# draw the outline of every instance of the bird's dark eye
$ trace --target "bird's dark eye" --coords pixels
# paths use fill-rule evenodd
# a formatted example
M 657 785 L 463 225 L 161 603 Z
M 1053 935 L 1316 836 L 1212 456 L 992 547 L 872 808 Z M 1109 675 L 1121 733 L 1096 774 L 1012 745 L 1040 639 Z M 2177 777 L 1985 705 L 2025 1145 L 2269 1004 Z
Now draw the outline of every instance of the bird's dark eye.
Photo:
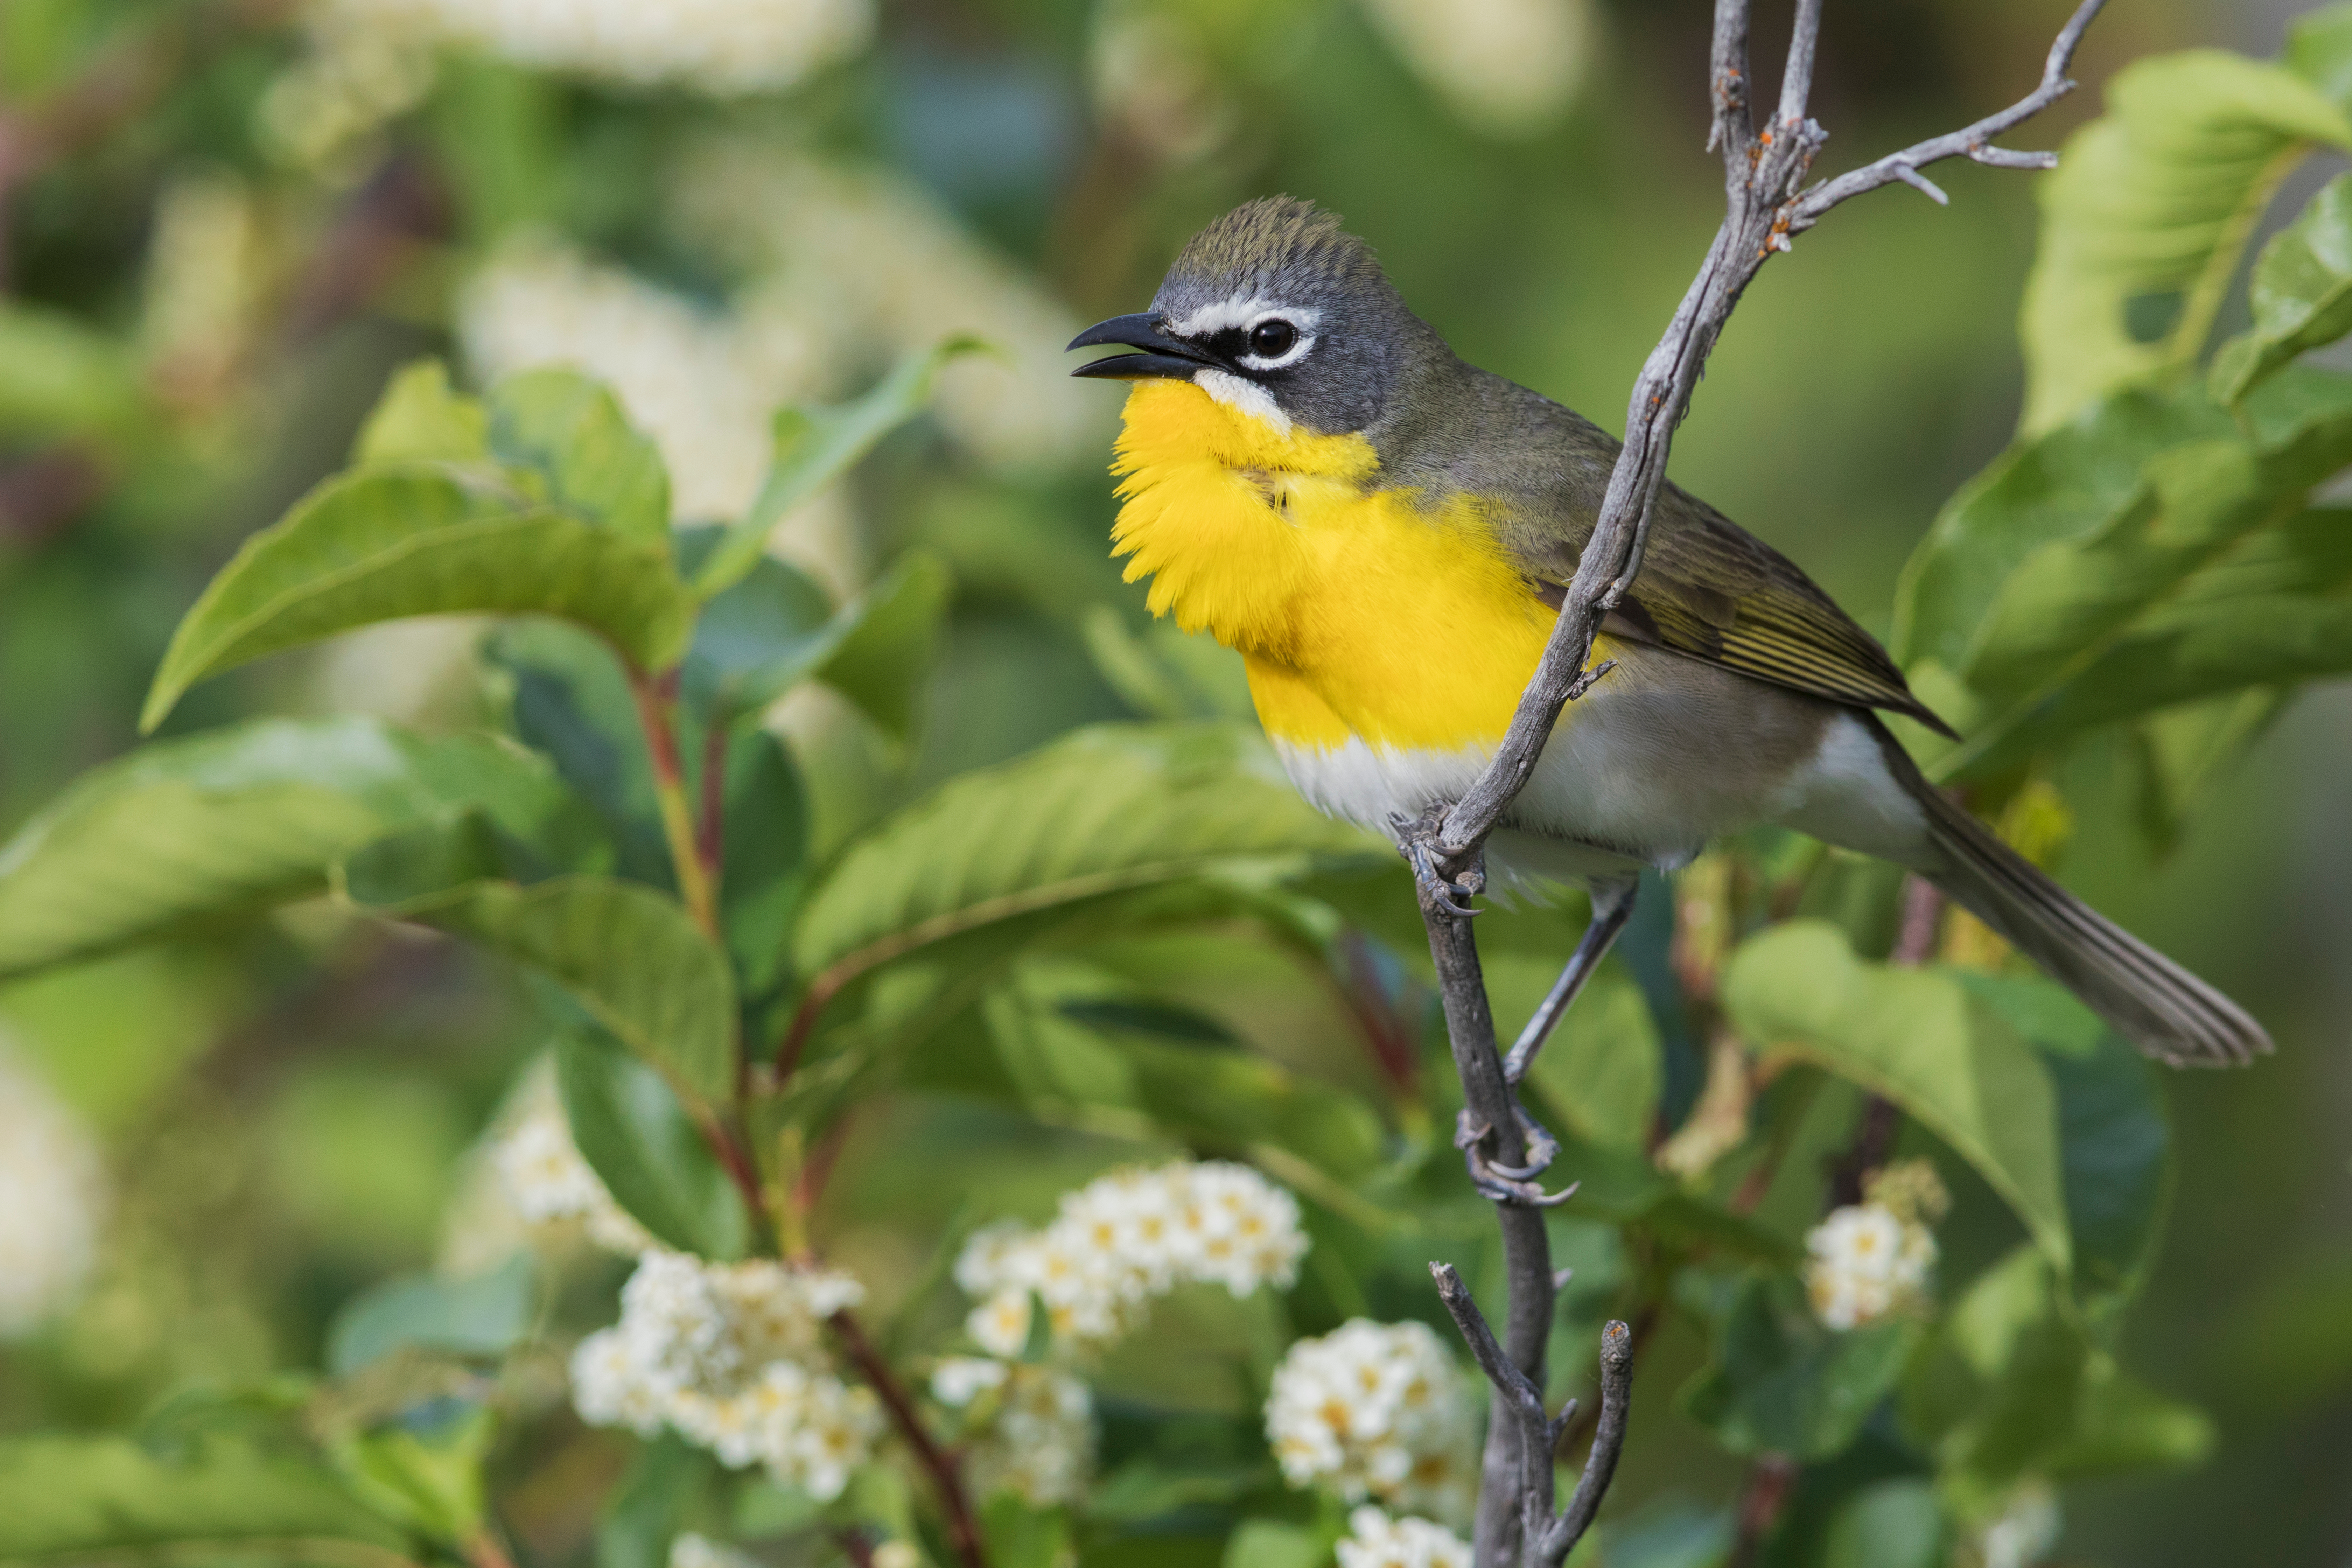
M 1276 317 L 1259 322 L 1250 331 L 1248 341 L 1251 352 L 1257 356 L 1269 359 L 1278 358 L 1289 351 L 1297 341 L 1297 330 L 1288 321 Z

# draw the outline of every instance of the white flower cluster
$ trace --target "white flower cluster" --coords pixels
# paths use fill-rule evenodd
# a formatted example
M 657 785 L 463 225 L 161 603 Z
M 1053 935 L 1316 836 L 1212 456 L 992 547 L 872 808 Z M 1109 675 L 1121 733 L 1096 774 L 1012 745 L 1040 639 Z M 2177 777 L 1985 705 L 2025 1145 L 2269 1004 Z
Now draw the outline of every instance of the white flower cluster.
M 1349 1515 L 1350 1535 L 1336 1544 L 1339 1568 L 1470 1568 L 1473 1554 L 1468 1544 L 1442 1526 L 1424 1519 L 1407 1517 L 1393 1519 L 1376 1506 L 1357 1507 Z
M 1047 1507 L 1077 1501 L 1092 1472 L 1096 1440 L 1090 1392 L 1084 1382 L 1053 1368 L 975 1357 L 948 1357 L 937 1363 L 929 1387 L 938 1403 L 964 1414 L 971 1487 L 982 1498 L 1010 1490 L 1035 1506 Z
M 1475 128 L 1497 136 L 1522 136 L 1541 131 L 1558 121 L 1586 78 L 1595 49 L 1596 23 L 1591 0 L 1363 0 L 1370 19 L 1411 69 L 1439 96 L 1456 117 Z
M 1008 468 L 1073 461 L 1099 447 L 1115 413 L 1112 402 L 1069 377 L 1062 346 L 1083 324 L 1009 262 L 990 252 L 920 188 L 893 174 L 778 153 L 766 144 L 723 142 L 690 163 L 677 186 L 677 216 L 688 242 L 722 255 L 759 279 L 743 301 L 747 321 L 793 321 L 825 336 L 827 363 L 840 368 L 836 393 L 852 392 L 880 367 L 875 358 L 928 349 L 953 333 L 976 333 L 998 352 L 960 359 L 941 373 L 934 412 L 948 437 L 985 462 Z
M 871 36 L 875 16 L 870 0 L 325 0 L 325 13 L 342 27 L 373 26 L 404 38 L 478 47 L 517 64 L 641 86 L 677 84 L 721 96 L 782 89 L 861 49 Z
M 762 1463 L 774 1479 L 824 1500 L 839 1495 L 854 1469 L 865 1462 L 882 1426 L 882 1413 L 870 1391 L 844 1384 L 821 1360 L 822 1321 L 863 1298 L 861 1286 L 845 1275 L 766 1260 L 715 1265 L 676 1253 L 648 1251 L 623 1289 L 620 1323 L 583 1341 L 571 1363 L 574 1403 L 583 1421 L 652 1435 L 667 1426 L 734 1468 Z
M 551 1080 L 529 1087 L 523 1112 L 490 1149 L 490 1160 L 504 1194 L 517 1215 L 531 1227 L 562 1229 L 581 1227 L 593 1243 L 616 1252 L 640 1253 L 655 1246 L 652 1238 L 636 1221 L 621 1209 L 577 1149 Z
M 71 1300 L 86 1283 L 94 1265 L 106 1198 L 99 1147 L 77 1116 L 36 1076 L 0 1047 L 0 1340 L 26 1334 Z
M 1929 1273 L 1939 1253 L 1930 1227 L 1949 1202 L 1928 1163 L 1914 1161 L 1889 1167 L 1864 1180 L 1864 1203 L 1837 1208 L 1808 1234 L 1804 1280 L 1814 1312 L 1828 1328 L 1842 1331 L 1877 1321 L 1896 1311 L 1915 1309 L 1925 1300 Z
M 459 300 L 457 331 L 468 362 L 486 383 L 528 369 L 556 366 L 576 369 L 610 385 L 628 416 L 658 446 L 671 477 L 674 512 L 687 521 L 730 520 L 749 508 L 771 458 L 771 421 L 778 406 L 810 397 L 817 388 L 817 364 L 809 337 L 786 323 L 761 322 L 755 331 L 614 268 L 600 266 L 553 242 L 536 241 L 509 249 L 468 279 Z
M 1296 1198 L 1249 1167 L 1230 1162 L 1177 1162 L 1155 1168 L 1131 1167 L 1112 1173 L 1062 1198 L 1057 1217 L 1041 1231 L 1011 1223 L 990 1226 L 971 1237 L 956 1263 L 955 1279 L 967 1294 L 982 1300 L 966 1322 L 972 1338 L 993 1355 L 1016 1356 L 1029 1339 L 1032 1298 L 1043 1301 L 1055 1339 L 1074 1350 L 1106 1343 L 1132 1328 L 1150 1299 L 1187 1281 L 1222 1284 L 1237 1298 L 1267 1285 L 1287 1288 L 1308 1245 Z
M 1265 1414 L 1266 1435 L 1286 1480 L 1295 1487 L 1318 1487 L 1354 1502 L 1370 1497 L 1397 1508 L 1456 1521 L 1465 1516 L 1475 1493 L 1475 1438 L 1473 1409 L 1458 1368 L 1433 1330 L 1417 1321 L 1390 1325 L 1356 1318 L 1331 1334 L 1294 1343 L 1275 1372 Z

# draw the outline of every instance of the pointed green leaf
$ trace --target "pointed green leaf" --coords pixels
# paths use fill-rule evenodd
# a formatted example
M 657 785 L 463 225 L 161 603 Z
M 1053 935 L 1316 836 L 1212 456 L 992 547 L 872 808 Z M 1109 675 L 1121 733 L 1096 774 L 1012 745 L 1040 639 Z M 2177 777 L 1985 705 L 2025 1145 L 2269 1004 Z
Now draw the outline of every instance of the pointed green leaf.
M 500 881 L 472 881 L 373 908 L 466 937 L 544 974 L 564 987 L 594 1018 L 684 1093 L 707 1102 L 732 1092 L 736 994 L 726 960 L 671 899 L 644 886 L 593 877 L 565 877 L 525 888 Z
M 1895 1319 L 1841 1332 L 1825 1328 L 1812 1316 L 1801 1281 L 1786 1273 L 1749 1277 L 1741 1283 L 1717 1336 L 1711 1363 L 1682 1395 L 1685 1411 L 1736 1454 L 1782 1453 L 1804 1461 L 1826 1459 L 1845 1449 L 1895 1383 L 1919 1335 L 1916 1324 Z
M 378 1510 L 450 1546 L 472 1542 L 482 1531 L 488 1501 L 484 1463 L 497 1432 L 496 1415 L 485 1405 L 440 1405 L 427 1411 L 443 1418 L 433 1423 L 411 1419 L 369 1430 L 344 1434 L 331 1443 L 329 1450 L 354 1489 Z
M 152 688 L 141 722 L 151 731 L 195 681 L 257 658 L 381 621 L 419 615 L 468 611 L 545 614 L 576 621 L 600 633 L 641 669 L 665 668 L 682 655 L 691 628 L 691 605 L 672 569 L 666 543 L 650 543 L 463 481 L 447 469 L 393 468 L 365 468 L 324 482 L 279 522 L 253 536 L 215 579 L 177 629 Z
M 162 936 L 197 919 L 237 915 L 325 891 L 330 866 L 379 837 L 467 807 L 480 807 L 502 835 L 554 847 L 580 844 L 579 805 L 541 761 L 508 743 L 478 735 L 426 742 L 370 719 L 263 721 L 151 745 L 85 775 L 0 848 L 0 975 L 94 956 Z
M 431 1275 L 408 1276 L 382 1282 L 353 1300 L 339 1312 L 328 1334 L 327 1370 L 342 1377 L 407 1346 L 466 1356 L 499 1356 L 522 1339 L 531 1326 L 535 1272 L 529 1255 L 519 1253 L 499 1268 L 470 1279 L 451 1279 Z
M 2063 1268 L 2072 1256 L 2058 1137 L 2056 1090 L 2039 1056 L 2011 1024 L 1972 995 L 1955 974 L 1932 970 L 1891 968 L 1857 959 L 1836 927 L 1815 921 L 1794 921 L 1771 928 L 1738 947 L 1723 973 L 1722 1003 L 1740 1035 L 1766 1052 L 1793 1053 L 1888 1099 L 1966 1158 L 2012 1208 L 2046 1255 Z
M 668 1568 L 673 1542 L 709 1485 L 715 1465 L 710 1457 L 671 1432 L 667 1432 L 642 1446 L 596 1525 L 596 1568 Z
M 912 736 L 925 684 L 934 662 L 951 586 L 944 565 L 927 552 L 910 552 L 837 617 L 847 627 L 815 673 L 858 708 L 895 741 L 904 745 Z
M 770 533 L 789 511 L 847 472 L 886 436 L 919 412 L 929 397 L 940 370 L 953 359 L 985 348 L 978 339 L 956 336 L 929 351 L 908 354 L 860 400 L 834 407 L 783 411 L 775 421 L 775 456 L 761 491 L 746 517 L 731 528 L 706 559 L 693 580 L 696 593 L 708 599 L 740 580 L 763 555 Z
M 560 1039 L 556 1057 L 559 1084 L 574 1142 L 615 1201 L 658 1239 L 675 1248 L 716 1260 L 740 1258 L 749 1243 L 749 1225 L 739 1193 L 709 1151 L 694 1121 L 662 1079 L 612 1041 L 584 1029 Z
M 2106 113 L 2068 140 L 2058 169 L 2038 184 L 2044 230 L 2026 291 L 2021 325 L 2029 375 L 2022 431 L 2049 431 L 2105 393 L 2183 371 L 2198 359 L 2254 222 L 2289 169 L 2314 146 L 2352 147 L 2352 126 L 2343 110 L 2294 72 L 2217 50 L 2194 50 L 2142 60 L 2120 71 L 2108 84 Z
M 561 510 L 662 550 L 669 548 L 670 501 L 668 475 L 654 442 L 630 425 L 612 393 L 593 381 L 568 369 L 540 369 L 511 375 L 492 389 L 488 404 L 489 448 L 502 463 L 529 471 L 544 481 L 544 500 Z
M 2281 62 L 2338 104 L 2352 103 L 2352 5 L 2340 4 L 2319 6 L 2288 23 L 2287 42 Z
M 205 1550 L 227 1560 L 316 1564 L 320 1559 L 301 1550 L 308 1540 L 349 1548 L 335 1558 L 340 1568 L 402 1568 L 409 1544 L 404 1532 L 356 1500 L 342 1480 L 322 1466 L 225 1436 L 198 1440 L 180 1455 L 168 1458 L 118 1437 L 26 1436 L 0 1440 L 0 1561 L 97 1556 L 167 1548 Z
M 489 458 L 488 413 L 478 401 L 452 390 L 445 363 L 435 358 L 409 363 L 394 375 L 366 420 L 355 447 L 354 461 L 371 465 L 418 463 L 486 464 Z
M 1016 762 L 957 778 L 861 837 L 824 877 L 804 907 L 793 948 L 800 973 L 812 976 L 835 964 L 862 967 L 974 928 L 1121 891 L 1223 873 L 1275 877 L 1381 853 L 1370 836 L 1322 816 L 1298 796 L 1255 737 L 1224 726 L 1103 726 L 1079 731 Z
M 2211 395 L 2221 403 L 2236 403 L 2262 379 L 2306 351 L 2336 342 L 2352 331 L 2352 175 L 2339 175 L 2318 193 L 2295 222 L 2267 243 L 2254 268 L 2250 291 L 2254 326 L 2225 343 L 2217 354 L 2211 374 Z
M 692 645 L 681 671 L 681 694 L 687 704 L 711 723 L 730 723 L 761 711 L 792 687 L 814 673 L 835 652 L 858 622 L 870 597 L 837 616 L 826 591 L 805 574 L 782 562 L 763 557 L 741 579 L 704 605 Z
M 784 977 L 792 925 L 810 882 L 808 804 L 805 787 L 790 752 L 776 736 L 758 730 L 736 741 L 729 752 L 720 900 L 725 937 L 747 995 L 757 997 L 773 989 Z

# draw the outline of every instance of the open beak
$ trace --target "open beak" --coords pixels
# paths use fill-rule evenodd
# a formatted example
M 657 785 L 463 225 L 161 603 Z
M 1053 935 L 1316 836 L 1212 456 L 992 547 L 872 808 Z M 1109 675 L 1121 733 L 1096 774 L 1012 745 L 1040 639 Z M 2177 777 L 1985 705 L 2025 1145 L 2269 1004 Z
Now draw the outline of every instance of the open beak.
M 1146 312 L 1111 318 L 1082 331 L 1067 345 L 1069 350 L 1103 345 L 1124 345 L 1142 352 L 1095 360 L 1072 371 L 1074 376 L 1108 379 L 1190 378 L 1211 361 L 1198 348 L 1161 333 L 1157 314 Z

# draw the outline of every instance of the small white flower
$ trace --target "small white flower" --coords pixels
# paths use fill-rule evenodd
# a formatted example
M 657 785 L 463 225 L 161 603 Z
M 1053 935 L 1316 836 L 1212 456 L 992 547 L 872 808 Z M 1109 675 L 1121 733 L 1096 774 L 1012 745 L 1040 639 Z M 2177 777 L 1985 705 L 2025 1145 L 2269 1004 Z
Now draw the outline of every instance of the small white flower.
M 1293 1486 L 1319 1488 L 1351 1501 L 1375 1497 L 1391 1505 L 1454 1520 L 1466 1514 L 1475 1481 L 1475 1426 L 1472 1407 L 1457 1367 L 1433 1331 L 1418 1321 L 1386 1325 L 1358 1318 L 1329 1335 L 1297 1342 L 1276 1369 L 1265 1413 L 1267 1437 L 1286 1480 Z
M 919 1550 L 908 1542 L 895 1539 L 879 1543 L 873 1549 L 871 1560 L 874 1568 L 920 1568 L 922 1558 Z
M 1808 1235 L 1805 1281 L 1814 1312 L 1827 1327 L 1843 1331 L 1877 1321 L 1922 1298 L 1937 1250 L 1931 1233 L 1921 1223 L 1906 1223 L 1882 1204 L 1867 1203 L 1837 1208 Z
M 615 1328 L 588 1335 L 574 1351 L 570 1368 L 574 1404 L 583 1420 L 592 1425 L 625 1427 L 646 1437 L 658 1433 L 671 1411 L 677 1390 L 651 1366 L 639 1341 Z
M 1392 1518 L 1379 1508 L 1368 1505 L 1353 1510 L 1349 1516 L 1350 1535 L 1336 1545 L 1339 1568 L 1470 1568 L 1472 1554 L 1469 1545 L 1436 1522 L 1415 1517 Z
M 931 1394 L 942 1404 L 958 1409 L 967 1405 L 982 1394 L 1004 1386 L 1008 1369 L 1003 1361 L 975 1357 L 942 1357 L 934 1369 L 930 1384 Z
M 37 1078 L 0 1044 L 0 1341 L 26 1334 L 78 1296 L 95 1266 L 99 1236 L 106 1203 L 101 1163 L 97 1144 L 77 1116 Z
M 992 1354 L 1008 1359 L 1018 1356 L 1026 1345 L 1031 1331 L 1032 1299 L 1027 1290 L 1005 1289 L 995 1294 L 972 1310 L 966 1321 L 967 1331 L 974 1341 Z
M 1004 1397 L 992 1423 L 970 1446 L 973 1488 L 983 1496 L 1008 1489 L 1037 1506 L 1052 1506 L 1077 1500 L 1092 1473 L 1096 1442 L 1091 1396 L 1085 1384 L 1063 1373 L 1041 1366 L 1015 1365 L 1005 1367 Z

